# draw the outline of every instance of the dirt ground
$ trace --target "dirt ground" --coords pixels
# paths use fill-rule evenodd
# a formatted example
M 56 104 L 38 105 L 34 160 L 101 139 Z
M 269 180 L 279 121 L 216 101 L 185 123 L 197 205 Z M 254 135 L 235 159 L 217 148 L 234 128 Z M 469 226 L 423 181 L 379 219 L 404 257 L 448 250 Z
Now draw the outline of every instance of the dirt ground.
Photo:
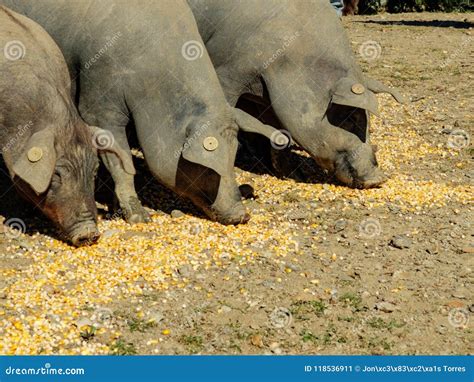
M 140 195 L 153 212 L 153 223 L 131 226 L 116 218 L 100 204 L 102 240 L 90 248 L 75 249 L 59 241 L 43 218 L 17 198 L 6 177 L 2 176 L 3 223 L 20 228 L 25 233 L 5 228 L 0 238 L 0 353 L 17 354 L 389 354 L 472 354 L 474 341 L 473 234 L 473 118 L 473 14 L 420 14 L 352 16 L 343 20 L 359 62 L 370 76 L 400 89 L 410 102 L 400 106 L 387 95 L 379 96 L 381 115 L 372 119 L 372 141 L 379 146 L 378 156 L 381 166 L 391 177 L 381 189 L 353 190 L 327 181 L 307 183 L 237 169 L 240 182 L 253 184 L 257 198 L 245 201 L 253 217 L 247 225 L 229 228 L 207 221 L 188 204 L 143 177 L 139 182 Z

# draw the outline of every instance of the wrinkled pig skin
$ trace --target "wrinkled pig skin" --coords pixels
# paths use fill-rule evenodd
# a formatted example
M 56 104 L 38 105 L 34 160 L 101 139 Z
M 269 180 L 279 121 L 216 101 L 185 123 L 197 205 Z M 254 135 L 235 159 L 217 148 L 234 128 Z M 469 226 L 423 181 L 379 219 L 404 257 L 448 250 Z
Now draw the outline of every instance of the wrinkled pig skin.
M 0 144 L 5 164 L 20 195 L 31 202 L 58 226 L 63 237 L 74 245 L 79 246 L 96 242 L 100 236 L 96 225 L 97 213 L 94 197 L 94 179 L 98 164 L 97 152 L 93 144 L 93 135 L 97 128 L 90 127 L 80 118 L 70 97 L 70 82 L 67 67 L 59 48 L 43 29 L 31 20 L 0 5 L 0 44 L 4 49 L 0 56 Z
M 274 130 L 255 120 L 242 119 L 227 102 L 216 73 L 204 46 L 191 11 L 185 1 L 164 0 L 153 2 L 134 0 L 75 1 L 55 0 L 34 1 L 22 0 L 1 0 L 6 4 L 36 21 L 46 29 L 59 45 L 66 58 L 72 76 L 76 81 L 79 112 L 86 122 L 105 128 L 113 133 L 117 141 L 130 153 L 125 128 L 132 120 L 147 164 L 152 173 L 159 181 L 179 194 L 190 199 L 211 218 L 224 224 L 236 224 L 248 221 L 249 217 L 242 203 L 233 167 L 238 144 L 237 133 L 239 128 L 252 129 L 268 136 Z M 148 214 L 139 201 L 134 184 L 134 174 L 128 173 L 118 166 L 116 158 L 105 153 L 102 157 L 115 182 L 115 191 L 121 210 L 127 221 L 134 223 L 148 221 Z
M 377 101 L 374 93 L 389 92 L 400 102 L 404 100 L 397 91 L 364 76 L 356 61 L 349 41 L 336 13 L 327 0 L 245 0 L 237 2 L 230 0 L 188 0 L 197 22 L 200 32 L 220 79 L 229 103 L 234 106 L 242 95 L 252 101 L 257 96 L 260 112 L 273 108 L 280 127 L 288 131 L 295 142 L 312 156 L 319 165 L 335 174 L 340 181 L 352 187 L 368 188 L 378 186 L 387 178 L 378 167 L 374 152 L 368 142 L 369 112 L 377 113 Z

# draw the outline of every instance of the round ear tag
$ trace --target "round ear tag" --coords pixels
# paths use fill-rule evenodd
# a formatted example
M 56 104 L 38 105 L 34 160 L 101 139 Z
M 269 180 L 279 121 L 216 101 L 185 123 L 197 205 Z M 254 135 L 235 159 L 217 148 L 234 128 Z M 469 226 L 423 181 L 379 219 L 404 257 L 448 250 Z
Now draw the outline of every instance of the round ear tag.
M 37 162 L 42 158 L 43 154 L 43 150 L 39 147 L 33 147 L 28 151 L 27 156 L 27 157 L 30 162 Z
M 357 84 L 352 85 L 351 89 L 354 94 L 360 95 L 364 93 L 365 91 L 365 86 L 359 83 L 355 83 Z
M 208 151 L 213 151 L 217 149 L 218 145 L 218 141 L 215 137 L 209 136 L 211 137 L 206 137 L 203 142 L 203 144 L 204 148 Z

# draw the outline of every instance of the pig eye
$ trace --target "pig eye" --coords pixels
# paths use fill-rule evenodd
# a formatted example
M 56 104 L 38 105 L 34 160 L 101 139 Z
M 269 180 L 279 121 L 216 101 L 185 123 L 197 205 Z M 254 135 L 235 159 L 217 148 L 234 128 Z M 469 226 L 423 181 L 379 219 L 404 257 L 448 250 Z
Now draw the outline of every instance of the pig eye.
M 61 176 L 60 171 L 59 171 L 56 169 L 53 174 L 51 181 L 51 187 L 56 187 L 60 185 L 61 183 Z

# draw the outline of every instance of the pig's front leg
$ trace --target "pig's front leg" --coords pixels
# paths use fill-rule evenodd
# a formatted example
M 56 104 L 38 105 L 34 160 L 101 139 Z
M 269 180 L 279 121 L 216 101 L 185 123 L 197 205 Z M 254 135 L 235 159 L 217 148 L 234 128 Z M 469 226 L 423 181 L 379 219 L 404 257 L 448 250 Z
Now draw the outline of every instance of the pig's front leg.
M 116 155 L 104 152 L 100 155 L 106 167 L 110 173 L 115 183 L 115 193 L 119 207 L 119 211 L 124 217 L 127 222 L 133 223 L 150 222 L 150 217 L 148 213 L 144 208 L 138 198 L 134 184 L 134 176 L 125 172 L 119 160 Z M 131 155 L 130 149 L 126 143 L 120 142 L 120 145 Z M 113 134 L 117 137 L 117 132 Z M 124 131 L 122 134 L 125 135 Z
M 125 171 L 121 162 L 114 153 L 101 152 L 100 156 L 111 175 L 114 181 L 115 187 L 115 195 L 119 205 L 118 212 L 130 223 L 150 222 L 150 216 L 142 205 L 138 198 L 134 183 L 134 174 L 130 174 Z M 91 105 L 87 104 L 84 99 L 81 99 L 79 109 L 83 118 L 90 124 L 98 126 L 107 131 L 94 137 L 94 144 L 99 148 L 111 144 L 111 140 L 115 140 L 132 160 L 132 156 L 126 134 L 126 125 L 128 120 L 123 113 L 110 111 L 112 108 L 99 103 Z

